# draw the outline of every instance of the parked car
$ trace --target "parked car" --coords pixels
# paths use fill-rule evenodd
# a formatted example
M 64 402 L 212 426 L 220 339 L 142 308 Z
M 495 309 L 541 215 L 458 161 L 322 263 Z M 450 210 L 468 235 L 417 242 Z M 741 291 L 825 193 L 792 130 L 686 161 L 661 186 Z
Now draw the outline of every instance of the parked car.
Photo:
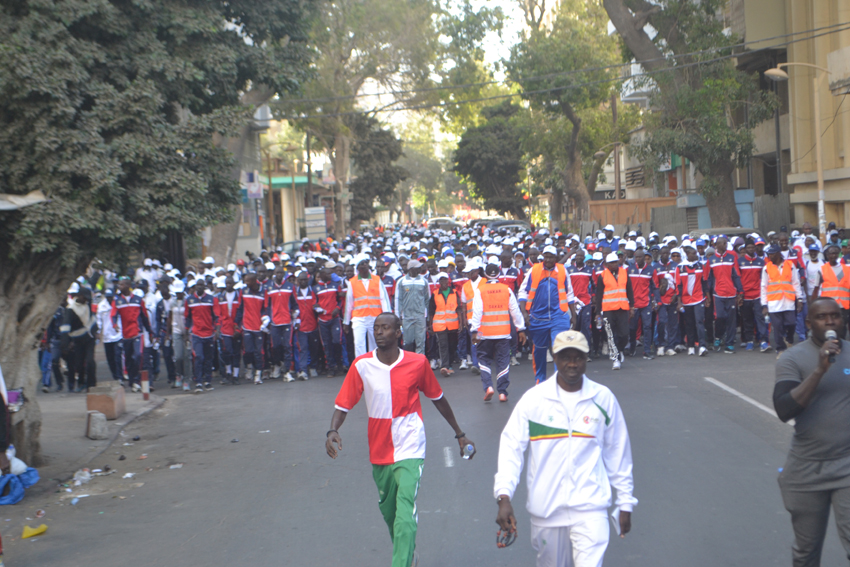
M 427 220 L 427 227 L 430 229 L 437 229 L 450 230 L 454 229 L 463 228 L 462 224 L 449 217 L 435 217 Z
M 470 221 L 469 227 L 475 229 L 479 227 L 479 226 L 488 227 L 494 222 L 499 221 L 503 221 L 508 220 L 503 217 L 499 216 L 494 217 L 484 217 Z
M 519 229 L 520 230 L 531 230 L 532 228 L 531 223 L 523 220 L 498 220 L 493 222 L 487 227 L 493 230 L 499 230 L 503 228 L 511 230 Z

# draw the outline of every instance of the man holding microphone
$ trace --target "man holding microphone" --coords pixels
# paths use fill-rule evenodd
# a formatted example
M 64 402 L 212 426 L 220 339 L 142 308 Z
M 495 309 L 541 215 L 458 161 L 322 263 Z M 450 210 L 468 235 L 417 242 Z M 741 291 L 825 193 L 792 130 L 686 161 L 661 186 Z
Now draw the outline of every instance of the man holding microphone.
M 790 514 L 795 537 L 792 553 L 794 567 L 819 567 L 831 506 L 834 510 L 839 537 L 845 550 L 850 549 L 850 430 L 847 426 L 850 421 L 850 350 L 846 341 L 839 339 L 839 331 L 844 323 L 840 305 L 833 298 L 819 298 L 810 303 L 807 320 L 811 333 L 809 338 L 787 350 L 776 363 L 776 379 L 773 396 L 776 413 L 783 422 L 795 419 L 795 430 L 788 457 L 778 480 L 784 504 Z

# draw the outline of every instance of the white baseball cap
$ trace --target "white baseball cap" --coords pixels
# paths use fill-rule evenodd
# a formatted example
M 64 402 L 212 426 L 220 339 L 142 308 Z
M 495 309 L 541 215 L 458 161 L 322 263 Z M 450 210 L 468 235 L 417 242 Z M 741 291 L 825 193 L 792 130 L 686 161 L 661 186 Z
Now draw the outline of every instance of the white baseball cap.
M 603 230 L 605 231 L 609 231 L 613 232 L 615 230 L 613 225 L 609 224 L 605 226 Z
M 619 258 L 617 254 L 612 252 L 613 253 L 610 253 L 606 256 L 605 261 L 606 263 L 613 262 L 618 262 Z
M 542 252 L 545 254 L 545 253 L 549 253 L 553 254 L 557 256 L 558 254 L 557 249 L 552 245 L 548 245 L 544 247 Z

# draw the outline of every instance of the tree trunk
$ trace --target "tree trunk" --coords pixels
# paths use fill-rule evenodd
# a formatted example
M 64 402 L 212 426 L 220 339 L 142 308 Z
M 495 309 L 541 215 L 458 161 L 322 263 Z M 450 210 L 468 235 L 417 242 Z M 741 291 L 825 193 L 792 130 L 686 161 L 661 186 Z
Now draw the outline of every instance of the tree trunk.
M 345 222 L 344 205 L 342 198 L 342 194 L 348 179 L 350 148 L 350 139 L 342 134 L 336 134 L 334 141 L 334 159 L 332 163 L 334 170 L 335 183 L 334 188 L 335 196 L 335 222 L 334 231 L 335 239 L 339 241 L 343 239 L 347 229 Z
M 66 291 L 77 275 L 83 272 L 88 262 L 83 262 L 72 268 L 63 268 L 60 263 L 61 259 L 49 255 L 31 259 L 25 263 L 12 266 L 8 259 L 4 259 L 5 270 L 0 275 L 0 287 L 4 291 L 0 297 L 0 343 L 3 347 L 0 351 L 0 363 L 7 388 L 22 388 L 25 402 L 21 411 L 11 415 L 12 428 L 10 440 L 16 447 L 17 456 L 32 466 L 40 466 L 43 462 L 39 440 L 42 418 L 36 395 L 41 377 L 38 361 L 38 346 L 40 337 L 60 303 L 64 301 Z
M 731 174 L 734 170 L 734 164 L 729 161 L 714 166 L 708 171 L 707 180 L 711 180 L 718 190 L 703 192 L 710 215 L 712 228 L 731 227 L 736 227 L 740 225 L 740 217 L 735 202 L 734 187 Z
M 562 173 L 565 196 L 573 199 L 576 204 L 577 216 L 576 220 L 589 218 L 589 206 L 590 196 L 582 174 L 582 161 L 580 157 L 576 156 Z
M 563 200 L 564 196 L 563 192 L 555 188 L 550 195 L 550 216 L 549 229 L 553 234 L 558 228 L 559 230 L 562 221 L 561 217 L 561 213 L 563 205 Z

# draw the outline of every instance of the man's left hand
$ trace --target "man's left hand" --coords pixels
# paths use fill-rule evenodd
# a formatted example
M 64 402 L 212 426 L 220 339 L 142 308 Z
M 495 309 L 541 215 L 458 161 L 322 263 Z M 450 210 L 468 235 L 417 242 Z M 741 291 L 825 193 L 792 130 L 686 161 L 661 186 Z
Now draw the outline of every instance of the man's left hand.
M 796 304 L 796 312 L 800 313 L 803 309 L 803 303 L 800 301 L 799 300 Z
M 631 528 L 631 512 L 628 512 L 620 510 L 619 514 L 620 536 L 622 538 L 624 538 L 626 534 L 630 532 Z
M 476 452 L 474 442 L 468 439 L 465 435 L 457 439 L 460 447 L 460 454 L 462 458 L 463 456 L 464 447 L 468 444 L 472 445 L 474 450 L 472 455 L 468 458 L 471 460 Z
M 526 335 L 524 331 L 518 331 L 517 335 L 517 339 L 519 344 L 525 344 L 527 340 L 527 339 Z

